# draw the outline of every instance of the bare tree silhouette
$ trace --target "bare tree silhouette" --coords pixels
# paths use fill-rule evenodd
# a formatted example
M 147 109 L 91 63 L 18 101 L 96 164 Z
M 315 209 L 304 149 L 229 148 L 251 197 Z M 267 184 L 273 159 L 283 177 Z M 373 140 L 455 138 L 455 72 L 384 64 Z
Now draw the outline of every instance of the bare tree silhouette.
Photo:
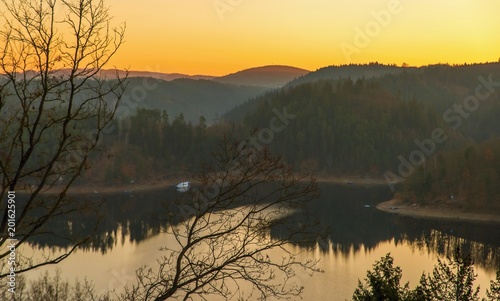
M 162 249 L 164 255 L 158 261 L 158 266 L 140 268 L 137 273 L 138 281 L 121 296 L 120 300 L 188 300 L 195 295 L 204 298 L 210 295 L 216 295 L 225 299 L 229 299 L 242 292 L 244 282 L 251 293 L 263 300 L 269 297 L 284 298 L 300 295 L 303 289 L 299 281 L 292 281 L 298 272 L 302 274 L 320 272 L 314 259 L 300 261 L 287 245 L 292 240 L 310 239 L 314 232 L 314 223 L 299 223 L 290 217 L 293 210 L 301 210 L 306 202 L 317 196 L 318 191 L 314 178 L 307 176 L 298 176 L 278 158 L 273 156 L 266 150 L 242 149 L 235 140 L 224 138 L 214 156 L 215 164 L 206 168 L 197 178 L 200 184 L 171 211 L 171 225 L 167 231 L 176 243 Z M 279 237 L 269 236 L 272 227 L 281 229 Z M 272 250 L 279 250 L 281 254 L 277 257 L 272 255 Z
M 31 238 L 52 231 L 46 227 L 50 219 L 61 218 L 72 212 L 82 212 L 91 208 L 71 201 L 67 196 L 68 189 L 88 165 L 88 156 L 99 144 L 106 128 L 112 120 L 125 88 L 124 78 L 106 79 L 100 76 L 100 72 L 123 43 L 125 24 L 113 28 L 108 10 L 103 0 L 2 0 L 0 39 L 0 166 L 1 187 L 0 192 L 0 234 L 1 259 L 9 255 L 8 218 L 15 215 L 15 234 L 17 249 Z M 69 255 L 75 248 L 86 240 L 88 236 L 75 239 L 70 249 L 62 254 L 53 255 L 36 261 L 18 254 L 17 263 L 17 274 L 42 265 L 58 263 Z M 14 213 L 8 210 L 7 197 L 8 191 L 16 191 L 19 196 Z M 8 274 L 7 260 L 2 260 L 0 278 Z

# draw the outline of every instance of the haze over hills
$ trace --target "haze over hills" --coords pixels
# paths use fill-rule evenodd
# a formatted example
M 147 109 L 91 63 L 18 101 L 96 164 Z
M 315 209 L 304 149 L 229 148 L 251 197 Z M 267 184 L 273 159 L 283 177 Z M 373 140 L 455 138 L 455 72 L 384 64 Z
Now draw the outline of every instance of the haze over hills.
M 240 71 L 220 77 L 214 78 L 215 81 L 228 84 L 239 85 L 246 85 L 270 87 L 280 87 L 293 80 L 310 72 L 310 71 L 296 67 L 279 65 L 270 65 L 266 66 L 251 68 Z
M 324 80 L 334 80 L 349 78 L 354 81 L 361 78 L 378 78 L 385 89 L 407 101 L 414 99 L 431 105 L 441 114 L 461 97 L 464 97 L 476 87 L 478 75 L 487 76 L 492 73 L 495 78 L 500 75 L 500 63 L 489 63 L 459 66 L 435 65 L 420 67 L 398 67 L 394 65 L 369 64 L 361 65 L 328 66 L 312 72 L 303 69 L 287 66 L 266 66 L 247 69 L 221 77 L 215 77 L 207 75 L 188 75 L 177 73 L 165 73 L 142 71 L 129 71 L 129 87 L 126 93 L 132 99 L 134 89 L 144 88 L 144 81 L 156 79 L 156 88 L 147 91 L 146 95 L 137 95 L 142 100 L 133 104 L 121 104 L 133 108 L 139 107 L 153 109 L 165 110 L 173 117 L 183 113 L 186 121 L 196 123 L 200 116 L 204 116 L 210 125 L 217 117 L 228 113 L 225 118 L 232 121 L 240 120 L 247 113 L 253 111 L 261 99 L 256 98 L 276 89 L 276 85 L 282 85 L 291 79 L 283 88 L 286 89 L 303 84 Z M 476 124 L 485 130 L 482 139 L 488 138 L 495 129 L 484 121 L 480 124 Z M 116 76 L 116 70 L 104 70 L 102 74 L 109 78 Z M 125 71 L 118 71 L 118 76 L 125 76 Z M 66 74 L 69 70 L 62 70 L 57 74 Z M 485 106 L 481 106 L 480 111 L 483 112 Z
M 216 118 L 232 108 L 246 101 L 251 98 L 257 97 L 270 88 L 255 86 L 238 86 L 220 83 L 209 80 L 182 78 L 167 81 L 155 78 L 155 82 L 150 82 L 151 78 L 144 78 L 136 77 L 128 79 L 129 83 L 125 92 L 126 98 L 122 101 L 121 106 L 128 106 L 132 108 L 138 107 L 152 109 L 165 110 L 172 118 L 182 113 L 186 122 L 198 123 L 200 116 L 204 116 L 209 124 L 213 122 Z M 143 94 L 136 92 L 147 86 L 154 87 Z
M 228 111 L 250 99 L 258 96 L 271 89 L 279 87 L 296 78 L 309 72 L 303 69 L 287 66 L 265 66 L 244 70 L 221 77 L 198 75 L 193 76 L 176 73 L 169 74 L 165 73 L 141 71 L 129 71 L 129 85 L 125 95 L 133 95 L 134 89 L 140 89 L 149 78 L 155 78 L 157 84 L 155 88 L 150 90 L 135 107 L 164 110 L 172 117 L 178 116 L 181 112 L 187 122 L 198 123 L 200 116 L 204 116 L 209 124 Z M 111 78 L 116 76 L 116 70 L 104 70 L 103 75 Z M 118 76 L 125 76 L 125 71 L 118 71 Z
M 500 63 L 484 63 L 480 64 L 458 66 L 440 65 L 433 65 L 415 68 L 416 67 L 406 68 L 382 65 L 357 65 L 334 67 L 334 66 L 322 68 L 286 85 L 283 90 L 291 89 L 303 85 L 311 85 L 318 81 L 333 82 L 337 81 L 341 78 L 345 79 L 350 78 L 353 83 L 362 78 L 373 81 L 387 92 L 398 97 L 407 102 L 416 101 L 431 106 L 441 115 L 450 110 L 454 111 L 454 105 L 462 103 L 467 96 L 474 95 L 476 87 L 483 82 L 488 82 L 491 75 L 494 86 L 500 79 Z M 479 141 L 500 133 L 500 129 L 496 125 L 496 114 L 500 114 L 499 107 L 495 99 L 482 101 L 473 115 L 463 121 L 464 125 L 460 130 L 466 135 Z M 229 121 L 236 122 L 243 119 L 247 114 L 251 114 L 266 102 L 274 98 L 275 93 L 271 92 L 258 98 L 250 100 L 226 113 L 224 118 Z M 312 95 L 302 95 L 309 99 Z
M 128 71 L 128 77 L 132 78 L 133 77 L 149 77 L 162 80 L 169 81 L 181 78 L 199 79 L 210 80 L 214 78 L 214 76 L 208 75 L 190 75 L 178 73 L 166 73 L 150 71 Z M 120 77 L 124 77 L 126 75 L 126 71 L 122 70 L 110 69 L 100 71 L 101 76 L 112 78 L 116 76 L 117 72 Z
M 267 65 L 269 66 L 256 67 L 243 70 L 233 73 L 218 77 L 210 75 L 190 75 L 178 73 L 167 73 L 148 71 L 128 71 L 128 77 L 149 77 L 169 81 L 182 78 L 212 80 L 220 83 L 247 86 L 257 86 L 273 88 L 281 87 L 291 81 L 305 75 L 311 71 L 291 66 L 275 65 Z M 107 77 L 111 78 L 116 76 L 117 72 L 120 77 L 124 77 L 127 73 L 123 70 L 117 70 L 109 69 L 101 71 L 101 75 Z
M 181 78 L 199 79 L 210 80 L 215 78 L 215 76 L 207 75 L 190 75 L 179 73 L 166 73 L 151 71 L 146 71 L 128 70 L 130 71 L 115 69 L 103 69 L 105 70 L 100 70 L 99 75 L 101 78 L 110 79 L 114 79 L 117 75 L 121 78 L 123 78 L 128 74 L 128 78 L 141 77 L 146 77 L 164 80 L 169 81 Z M 70 69 L 59 69 L 51 72 L 51 75 L 56 76 L 63 76 L 61 77 L 69 76 L 71 71 Z M 28 77 L 33 76 L 38 76 L 39 74 L 33 71 L 26 71 L 26 74 Z

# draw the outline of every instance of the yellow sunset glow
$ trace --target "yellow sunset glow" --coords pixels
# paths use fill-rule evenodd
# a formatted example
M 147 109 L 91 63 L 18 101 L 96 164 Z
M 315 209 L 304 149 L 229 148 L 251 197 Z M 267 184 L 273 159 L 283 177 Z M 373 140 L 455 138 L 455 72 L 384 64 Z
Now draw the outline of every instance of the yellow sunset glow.
M 290 65 L 311 70 L 330 65 L 374 62 L 399 65 L 404 62 L 416 66 L 439 63 L 455 64 L 492 61 L 497 61 L 500 56 L 499 22 L 500 2 L 496 0 L 439 0 L 359 0 L 351 1 L 329 0 L 201 0 L 195 1 L 149 0 L 138 1 L 124 0 L 106 0 L 114 22 L 127 22 L 126 41 L 107 68 L 113 67 L 173 73 L 222 75 L 251 67 L 273 64 Z

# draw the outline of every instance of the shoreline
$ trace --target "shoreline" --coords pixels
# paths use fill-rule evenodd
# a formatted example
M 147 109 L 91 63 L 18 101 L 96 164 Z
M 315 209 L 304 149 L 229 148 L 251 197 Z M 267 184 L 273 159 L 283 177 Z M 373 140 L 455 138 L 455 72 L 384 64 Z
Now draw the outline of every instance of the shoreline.
M 376 208 L 381 211 L 394 214 L 416 218 L 440 220 L 465 221 L 468 222 L 495 223 L 500 223 L 500 213 L 495 214 L 479 212 L 465 212 L 453 207 L 452 205 L 448 205 L 446 208 L 433 206 L 421 206 L 409 204 L 397 199 L 394 199 L 377 204 Z
M 377 209 L 384 212 L 409 217 L 427 219 L 491 223 L 500 224 L 500 212 L 496 213 L 472 212 L 464 212 L 450 204 L 419 206 L 409 204 L 398 199 L 393 199 L 376 204 Z M 174 187 L 182 180 L 165 179 L 161 180 L 157 179 L 144 183 L 140 182 L 136 183 L 103 186 L 98 184 L 94 185 L 90 184 L 70 187 L 67 193 L 68 195 L 109 194 L 115 194 L 136 192 L 144 192 L 165 189 L 169 187 Z M 358 186 L 362 187 L 387 185 L 386 179 L 374 178 L 369 178 L 357 176 L 316 176 L 316 183 L 322 183 L 340 185 Z M 61 192 L 56 187 L 50 190 L 41 192 L 41 194 L 53 194 Z M 27 194 L 31 192 L 26 190 L 17 190 L 21 194 Z M 191 181 L 193 184 L 197 181 Z
M 365 186 L 377 186 L 388 185 L 385 178 L 372 178 L 357 176 L 316 176 L 316 183 L 340 184 L 348 185 Z
M 179 182 L 186 181 L 184 176 L 184 178 L 176 180 L 170 179 L 158 180 L 160 179 L 153 180 L 135 182 L 127 184 L 111 185 L 88 184 L 71 186 L 66 193 L 69 195 L 96 194 L 114 194 L 121 193 L 125 191 L 141 192 L 158 190 L 176 186 Z M 316 183 L 321 183 L 358 186 L 372 186 L 387 185 L 385 179 L 355 177 L 321 176 L 316 176 Z M 57 186 L 47 190 L 42 190 L 41 194 L 53 194 L 60 193 L 61 190 Z M 29 194 L 30 191 L 23 189 L 19 189 L 18 192 L 22 194 Z M 195 181 L 191 180 L 190 183 L 198 183 Z
M 112 185 L 102 186 L 98 184 L 94 185 L 89 184 L 83 185 L 79 185 L 71 186 L 66 193 L 68 195 L 103 194 L 116 194 L 121 193 L 125 191 L 143 192 L 148 191 L 152 191 L 174 186 L 178 184 L 178 182 L 171 180 L 151 180 L 151 182 L 146 184 L 142 183 L 133 183 L 116 185 Z M 56 186 L 48 190 L 42 190 L 39 194 L 57 194 L 61 192 L 60 188 Z M 22 189 L 24 190 L 16 190 L 22 194 L 29 194 L 30 191 Z

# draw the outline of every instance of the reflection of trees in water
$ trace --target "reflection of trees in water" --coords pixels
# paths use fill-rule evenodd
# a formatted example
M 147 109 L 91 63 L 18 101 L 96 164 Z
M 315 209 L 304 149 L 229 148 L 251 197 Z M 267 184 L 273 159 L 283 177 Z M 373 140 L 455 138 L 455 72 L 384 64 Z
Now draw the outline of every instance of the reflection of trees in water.
M 389 214 L 376 210 L 375 205 L 380 202 L 391 198 L 391 193 L 387 187 L 374 187 L 366 188 L 346 185 L 338 186 L 322 186 L 321 198 L 310 203 L 308 210 L 313 212 L 319 223 L 328 234 L 308 242 L 300 241 L 295 243 L 306 247 L 316 246 L 324 252 L 332 252 L 337 255 L 348 256 L 352 252 L 358 252 L 362 249 L 369 251 L 374 249 L 382 242 L 394 240 L 395 245 L 406 244 L 416 249 L 431 251 L 443 256 L 452 256 L 457 245 L 465 252 L 471 252 L 474 261 L 487 270 L 495 270 L 500 268 L 500 232 L 497 225 L 447 221 L 437 221 L 418 219 Z M 296 215 L 297 223 L 303 222 L 305 215 L 301 213 Z M 272 235 L 278 235 L 281 230 L 275 229 Z
M 363 247 L 368 250 L 375 248 L 380 242 L 391 237 L 392 225 L 388 223 L 390 220 L 381 215 L 373 207 L 382 200 L 388 200 L 391 196 L 390 191 L 384 187 L 365 187 L 341 185 L 333 186 L 321 186 L 321 198 L 310 202 L 307 209 L 318 221 L 326 235 L 316 241 L 309 242 L 314 245 L 318 242 L 319 248 L 324 251 L 328 251 L 329 247 L 333 248 L 333 252 L 348 256 L 351 251 L 357 252 Z M 298 213 L 297 216 L 298 223 L 302 222 L 304 218 L 303 213 Z M 365 204 L 372 207 L 365 208 Z M 373 229 L 376 229 L 376 233 L 373 233 Z M 272 233 L 277 234 L 278 230 Z
M 98 194 L 79 197 L 96 206 L 102 202 L 98 217 L 94 212 L 83 213 L 79 212 L 73 213 L 69 219 L 67 215 L 63 218 L 53 220 L 47 227 L 49 234 L 39 236 L 31 240 L 31 244 L 41 248 L 50 247 L 67 248 L 69 245 L 67 237 L 83 237 L 92 235 L 91 240 L 80 248 L 86 250 L 99 251 L 103 254 L 119 244 L 124 244 L 126 240 L 137 243 L 159 233 L 165 227 L 168 211 L 166 203 L 177 197 L 178 193 L 173 188 L 135 194 L 129 191 L 115 194 Z
M 500 269 L 500 252 L 499 241 L 495 244 L 490 244 L 483 241 L 471 240 L 456 236 L 434 229 L 428 229 L 419 237 L 407 237 L 403 240 L 413 248 L 419 250 L 431 250 L 441 255 L 452 258 L 457 246 L 459 246 L 464 254 L 470 253 L 474 262 L 486 270 L 492 272 Z
M 92 194 L 76 197 L 74 202 L 86 202 L 94 209 L 100 206 L 98 217 L 91 209 L 87 212 L 75 212 L 62 218 L 54 218 L 47 226 L 47 234 L 38 236 L 30 240 L 30 244 L 38 248 L 58 248 L 65 249 L 70 246 L 70 238 L 92 236 L 88 243 L 79 248 L 89 251 L 99 251 L 104 254 L 119 244 L 123 245 L 126 241 L 137 243 L 160 233 L 166 228 L 168 219 L 173 222 L 181 222 L 183 218 L 189 217 L 192 212 L 181 212 L 179 205 L 188 203 L 192 199 L 190 193 L 179 193 L 174 186 L 169 188 L 143 192 L 136 192 L 129 190 L 113 194 Z M 185 208 L 190 206 L 181 206 Z
M 480 266 L 489 271 L 497 270 L 500 266 L 500 233 L 494 229 L 498 229 L 498 225 L 492 224 L 481 224 L 468 222 L 428 220 L 417 219 L 406 217 L 397 217 L 394 220 L 399 222 L 401 228 L 399 233 L 394 233 L 394 238 L 396 243 L 405 243 L 417 250 L 425 250 L 434 252 L 442 256 L 452 257 L 458 245 L 465 254 L 470 253 L 475 263 Z
M 388 187 L 361 187 L 353 185 L 322 185 L 320 198 L 309 203 L 308 211 L 312 214 L 296 213 L 297 224 L 314 220 L 318 221 L 325 235 L 319 237 L 315 232 L 313 237 L 306 237 L 296 244 L 305 247 L 313 247 L 317 245 L 324 252 L 330 251 L 342 256 L 348 256 L 353 252 L 374 250 L 381 242 L 394 240 L 395 244 L 406 244 L 417 250 L 429 250 L 443 256 L 452 256 L 456 246 L 460 245 L 464 252 L 471 252 L 475 262 L 489 271 L 500 267 L 500 232 L 497 225 L 477 224 L 446 221 L 431 221 L 387 214 L 374 208 L 377 203 L 392 198 Z M 186 202 L 189 194 L 180 194 L 173 188 L 144 193 L 124 192 L 113 195 L 89 195 L 87 199 L 96 203 L 103 200 L 100 223 L 92 240 L 81 248 L 105 253 L 114 247 L 127 241 L 138 243 L 161 232 L 166 226 L 166 218 L 170 213 L 180 217 L 175 200 Z M 67 217 L 53 221 L 50 225 L 50 230 L 55 230 L 57 235 L 45 235 L 30 241 L 38 247 L 58 247 L 65 248 L 69 246 L 69 242 L 61 237 L 78 236 L 83 237 L 92 233 L 97 219 L 89 212 L 85 214 L 75 213 L 69 223 Z M 287 229 L 273 228 L 271 232 L 274 237 Z

